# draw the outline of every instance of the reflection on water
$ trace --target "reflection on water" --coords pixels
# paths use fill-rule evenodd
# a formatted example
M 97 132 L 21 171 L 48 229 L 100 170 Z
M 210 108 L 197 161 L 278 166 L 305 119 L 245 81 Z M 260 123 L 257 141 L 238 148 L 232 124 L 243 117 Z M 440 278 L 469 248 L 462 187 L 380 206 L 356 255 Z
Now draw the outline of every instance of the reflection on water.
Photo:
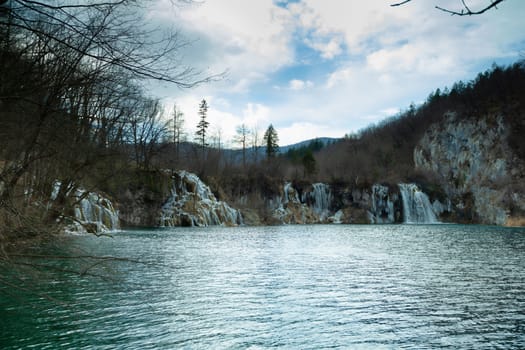
M 0 288 L 0 346 L 5 349 L 34 347 L 39 349 L 118 348 L 156 349 L 191 348 L 288 348 L 309 349 L 332 348 L 435 348 L 439 347 L 466 348 L 525 347 L 525 230 L 478 226 L 440 225 L 435 226 L 399 225 L 395 226 L 305 226 L 180 229 L 121 232 L 113 238 L 69 237 L 64 247 L 76 246 L 100 255 L 114 255 L 138 259 L 148 263 L 82 261 L 63 259 L 55 262 L 60 269 L 79 268 L 110 278 L 103 279 L 87 275 L 81 276 L 65 272 L 36 272 L 26 284 L 32 292 L 15 291 L 4 284 Z M 0 270 L 3 279 L 17 279 L 19 275 L 9 276 L 5 267 Z M 50 301 L 41 295 L 58 300 Z

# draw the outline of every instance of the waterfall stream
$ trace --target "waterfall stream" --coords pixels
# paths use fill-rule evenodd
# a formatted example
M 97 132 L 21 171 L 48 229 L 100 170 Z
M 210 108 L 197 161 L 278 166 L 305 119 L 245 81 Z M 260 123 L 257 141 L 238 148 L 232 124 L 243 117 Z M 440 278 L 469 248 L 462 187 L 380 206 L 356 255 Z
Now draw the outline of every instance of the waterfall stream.
M 399 186 L 402 198 L 404 215 L 404 223 L 412 224 L 413 223 L 439 223 L 429 199 L 427 195 L 415 184 L 399 184 Z
M 79 199 L 78 204 L 75 205 L 74 210 L 76 222 L 75 222 L 67 229 L 72 232 L 85 232 L 83 231 L 98 233 L 119 230 L 119 222 L 118 211 L 115 210 L 110 200 L 97 193 L 93 192 L 86 193 L 85 189 L 77 189 L 76 192 L 75 197 Z
M 162 208 L 160 215 L 160 226 L 199 226 L 222 225 L 230 226 L 243 225 L 243 220 L 240 211 L 233 208 L 223 201 L 218 201 L 209 187 L 195 174 L 184 171 L 178 171 L 173 175 L 174 181 L 170 196 Z

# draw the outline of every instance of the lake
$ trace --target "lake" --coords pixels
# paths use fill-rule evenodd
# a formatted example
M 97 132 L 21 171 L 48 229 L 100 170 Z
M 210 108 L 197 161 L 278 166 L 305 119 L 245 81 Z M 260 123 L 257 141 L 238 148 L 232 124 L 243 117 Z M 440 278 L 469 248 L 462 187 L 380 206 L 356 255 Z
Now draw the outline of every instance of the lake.
M 33 257 L 20 260 L 24 264 L 39 265 L 32 268 L 22 265 L 0 267 L 0 349 L 34 349 L 256 349 L 279 348 L 287 349 L 410 348 L 525 348 L 525 229 L 484 226 L 444 225 L 317 225 L 310 226 L 182 228 L 147 230 L 132 230 L 115 233 L 113 238 L 99 238 L 88 236 L 67 236 L 60 243 L 29 251 Z M 70 259 L 74 255 L 93 255 L 122 257 L 134 260 Z M 84 275 L 73 274 L 70 270 L 83 271 Z M 56 259 L 37 256 L 53 254 Z M 24 289 L 14 289 L 13 283 Z

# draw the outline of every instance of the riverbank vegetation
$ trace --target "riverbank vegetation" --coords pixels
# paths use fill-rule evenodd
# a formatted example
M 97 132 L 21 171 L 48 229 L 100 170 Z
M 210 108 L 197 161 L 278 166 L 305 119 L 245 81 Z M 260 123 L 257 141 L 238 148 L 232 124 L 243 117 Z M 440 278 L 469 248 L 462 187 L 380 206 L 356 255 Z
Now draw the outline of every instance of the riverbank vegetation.
M 507 67 L 495 66 L 468 82 L 458 82 L 449 88 L 437 89 L 420 105 L 413 104 L 393 117 L 333 143 L 325 143 L 318 140 L 279 152 L 278 130 L 271 126 L 264 141 L 259 132 L 240 126 L 238 142 L 242 149 L 236 151 L 224 149 L 220 141 L 211 143 L 203 123 L 198 144 L 181 141 L 181 115 L 174 110 L 175 123 L 161 104 L 144 90 L 143 82 L 148 79 L 166 81 L 184 88 L 216 78 L 204 77 L 190 68 L 180 66 L 169 57 L 177 57 L 182 40 L 175 34 L 154 43 L 150 41 L 151 29 L 141 16 L 134 1 L 94 2 L 84 6 L 55 6 L 20 0 L 3 7 L 0 14 L 0 241 L 7 241 L 58 232 L 71 213 L 68 209 L 78 198 L 71 195 L 78 188 L 104 192 L 118 203 L 136 200 L 132 192 L 142 192 L 155 203 L 161 201 L 166 185 L 160 174 L 163 169 L 184 169 L 195 173 L 210 185 L 219 199 L 235 201 L 242 197 L 250 201 L 245 207 L 263 211 L 259 198 L 276 194 L 284 181 L 303 182 L 326 182 L 340 187 L 353 186 L 364 188 L 376 183 L 418 182 L 436 193 L 440 191 L 432 174 L 418 172 L 414 169 L 413 150 L 430 124 L 443 122 L 445 113 L 454 111 L 461 118 L 477 119 L 482 115 L 502 115 L 509 127 L 508 143 L 521 160 L 525 160 L 525 145 L 521 139 L 525 130 L 524 109 L 525 71 L 523 61 Z M 203 121 L 207 107 L 201 106 Z
M 6 240 L 56 231 L 67 215 L 65 211 L 76 198 L 71 195 L 80 185 L 90 191 L 133 166 L 149 168 L 150 155 L 164 132 L 160 104 L 143 89 L 142 82 L 149 79 L 164 81 L 182 87 L 190 87 L 214 77 L 204 77 L 191 69 L 177 64 L 176 58 L 183 41 L 173 33 L 152 42 L 152 36 L 159 34 L 144 21 L 139 3 L 134 1 L 93 1 L 85 4 L 71 5 L 18 0 L 3 2 L 0 8 L 0 239 Z

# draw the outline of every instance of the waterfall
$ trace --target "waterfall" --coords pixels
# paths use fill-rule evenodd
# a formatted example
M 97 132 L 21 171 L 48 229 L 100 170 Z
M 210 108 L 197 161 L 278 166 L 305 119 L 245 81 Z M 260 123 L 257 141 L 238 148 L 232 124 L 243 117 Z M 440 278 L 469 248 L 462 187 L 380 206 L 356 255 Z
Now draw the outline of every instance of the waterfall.
M 68 231 L 73 232 L 83 232 L 98 233 L 112 231 L 119 229 L 119 222 L 118 211 L 115 210 L 110 200 L 93 191 L 88 193 L 83 189 L 77 189 L 74 196 L 77 200 L 77 202 L 74 206 L 75 222 L 67 228 Z
M 292 183 L 288 182 L 287 181 L 284 185 L 283 190 L 283 199 L 282 204 L 287 204 L 288 202 L 295 203 L 300 203 L 300 202 L 297 191 L 296 190 L 292 185 Z
M 73 190 L 68 190 L 66 196 L 74 202 L 69 209 L 73 210 L 74 216 L 66 216 L 62 217 L 67 224 L 64 231 L 72 233 L 100 233 L 118 230 L 120 228 L 119 221 L 119 214 L 109 199 L 95 192 L 89 192 L 80 187 Z M 62 187 L 63 183 L 57 180 L 53 183 L 53 187 L 50 196 L 50 201 L 55 201 Z M 47 207 L 49 208 L 52 204 L 48 202 Z
M 273 217 L 283 224 L 295 224 L 320 223 L 328 221 L 331 214 L 330 210 L 333 200 L 333 196 L 329 185 L 322 183 L 315 183 L 309 188 L 299 195 L 299 191 L 295 188 L 291 182 L 285 182 L 282 191 L 282 198 L 278 197 L 269 201 L 269 207 L 273 212 Z M 337 219 L 333 218 L 332 219 L 337 221 Z
M 399 184 L 403 204 L 404 218 L 404 223 L 437 223 L 439 222 L 433 210 L 433 208 L 427 195 L 419 189 L 419 187 L 415 184 Z
M 161 226 L 199 226 L 222 225 L 234 226 L 235 225 L 242 225 L 243 221 L 241 213 L 224 202 L 218 201 L 209 187 L 195 174 L 184 171 L 178 171 L 173 177 L 174 181 L 169 198 L 162 207 L 159 220 Z
M 302 200 L 310 206 L 311 206 L 314 212 L 318 215 L 320 220 L 322 221 L 328 217 L 329 212 L 332 201 L 332 195 L 331 190 L 329 185 L 322 183 L 314 183 L 312 186 L 312 190 L 303 194 Z

